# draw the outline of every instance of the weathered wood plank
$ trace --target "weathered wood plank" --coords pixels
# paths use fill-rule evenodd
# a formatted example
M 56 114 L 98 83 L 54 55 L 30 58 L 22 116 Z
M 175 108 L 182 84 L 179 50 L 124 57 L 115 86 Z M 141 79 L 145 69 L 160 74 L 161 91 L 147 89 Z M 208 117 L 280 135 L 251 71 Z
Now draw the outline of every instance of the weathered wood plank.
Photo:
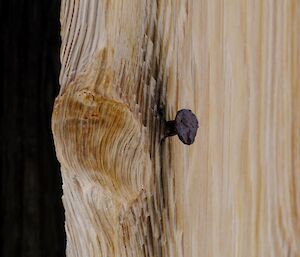
M 62 52 L 61 91 L 54 110 L 53 128 L 58 158 L 61 162 L 64 185 L 69 256 L 298 256 L 300 252 L 299 206 L 300 202 L 299 153 L 300 146 L 299 89 L 299 1 L 246 1 L 203 1 L 67 1 L 62 1 Z M 167 119 L 173 118 L 180 108 L 191 108 L 199 117 L 200 127 L 195 144 L 189 147 L 182 145 L 176 137 L 161 142 L 163 131 L 163 119 L 158 112 L 158 108 L 165 109 Z

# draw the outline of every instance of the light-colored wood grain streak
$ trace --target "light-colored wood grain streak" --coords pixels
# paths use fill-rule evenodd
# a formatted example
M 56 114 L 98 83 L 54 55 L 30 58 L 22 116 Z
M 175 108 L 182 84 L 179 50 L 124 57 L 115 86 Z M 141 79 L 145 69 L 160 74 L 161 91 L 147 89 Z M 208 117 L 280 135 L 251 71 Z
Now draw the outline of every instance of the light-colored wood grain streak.
M 57 155 L 62 167 L 64 202 L 66 212 L 67 256 L 121 256 L 250 257 L 300 257 L 300 12 L 300 0 L 163 0 L 159 1 L 143 0 L 92 0 L 88 1 L 63 0 L 61 11 L 61 90 L 54 107 L 52 125 Z M 189 108 L 198 115 L 200 126 L 195 143 L 186 147 L 175 137 L 161 141 L 164 128 L 160 108 L 165 110 L 167 119 L 173 119 L 180 108 Z
M 299 29 L 300 1 L 236 1 L 192 1 L 189 9 L 191 28 L 187 33 L 192 43 L 186 42 L 184 49 L 179 52 L 179 58 L 186 64 L 182 65 L 179 73 L 182 80 L 176 85 L 170 85 L 173 91 L 167 90 L 167 101 L 175 110 L 184 107 L 188 107 L 196 111 L 200 120 L 200 131 L 195 144 L 188 148 L 182 146 L 174 137 L 169 155 L 170 167 L 181 190 L 176 190 L 178 211 L 183 221 L 184 256 L 300 256 L 300 221 L 299 217 L 300 191 L 300 158 L 300 122 L 299 118 L 300 102 L 299 57 L 300 52 Z M 176 90 L 184 92 L 180 94 L 175 94 Z

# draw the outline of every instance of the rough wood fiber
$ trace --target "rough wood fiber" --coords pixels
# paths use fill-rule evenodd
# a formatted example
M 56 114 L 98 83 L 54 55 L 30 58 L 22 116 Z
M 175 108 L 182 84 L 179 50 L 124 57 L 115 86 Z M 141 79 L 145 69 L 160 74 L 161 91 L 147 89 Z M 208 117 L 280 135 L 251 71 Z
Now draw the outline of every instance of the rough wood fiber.
M 62 40 L 61 54 L 62 66 L 60 81 L 61 90 L 55 104 L 52 124 L 58 158 L 61 164 L 66 215 L 67 256 L 254 256 L 300 256 L 300 169 L 299 62 L 299 42 L 300 2 L 295 0 L 279 1 L 268 0 L 188 1 L 131 1 L 86 1 L 64 0 L 61 8 Z M 183 108 L 191 108 L 200 117 L 200 127 L 195 144 L 189 147 L 182 145 L 176 137 L 161 142 L 163 127 L 158 107 L 165 107 L 167 119 L 174 118 L 177 110 Z

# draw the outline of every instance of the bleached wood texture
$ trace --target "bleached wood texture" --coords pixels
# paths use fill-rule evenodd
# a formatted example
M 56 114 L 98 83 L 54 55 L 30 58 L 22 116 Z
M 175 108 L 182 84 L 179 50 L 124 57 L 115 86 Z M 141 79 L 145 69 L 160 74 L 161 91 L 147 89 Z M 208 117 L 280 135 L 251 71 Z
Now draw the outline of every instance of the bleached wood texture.
M 92 0 L 88 1 L 62 0 L 61 11 L 61 90 L 54 107 L 52 125 L 57 155 L 61 165 L 64 195 L 63 200 L 66 212 L 67 256 L 138 256 L 233 257 L 300 256 L 300 84 L 299 80 L 300 58 L 300 2 L 296 0 L 230 0 L 226 1 L 208 0 L 128 0 L 118 1 Z M 189 108 L 197 114 L 200 124 L 196 141 L 191 147 L 185 146 L 175 137 L 162 141 L 163 119 L 157 109 L 165 109 L 167 119 L 172 119 L 180 108 Z

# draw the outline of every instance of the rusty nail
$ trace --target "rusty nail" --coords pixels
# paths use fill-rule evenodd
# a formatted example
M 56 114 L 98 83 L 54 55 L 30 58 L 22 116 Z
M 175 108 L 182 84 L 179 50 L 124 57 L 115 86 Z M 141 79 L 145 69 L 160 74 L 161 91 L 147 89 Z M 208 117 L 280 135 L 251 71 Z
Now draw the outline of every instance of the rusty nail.
M 193 112 L 192 114 L 192 111 L 188 109 L 181 109 L 183 110 L 178 111 L 176 115 L 175 120 L 168 121 L 166 122 L 166 126 L 165 137 L 169 137 L 171 136 L 178 135 L 179 139 L 185 144 L 190 145 L 194 142 L 197 132 L 198 127 L 198 122 L 197 118 Z

